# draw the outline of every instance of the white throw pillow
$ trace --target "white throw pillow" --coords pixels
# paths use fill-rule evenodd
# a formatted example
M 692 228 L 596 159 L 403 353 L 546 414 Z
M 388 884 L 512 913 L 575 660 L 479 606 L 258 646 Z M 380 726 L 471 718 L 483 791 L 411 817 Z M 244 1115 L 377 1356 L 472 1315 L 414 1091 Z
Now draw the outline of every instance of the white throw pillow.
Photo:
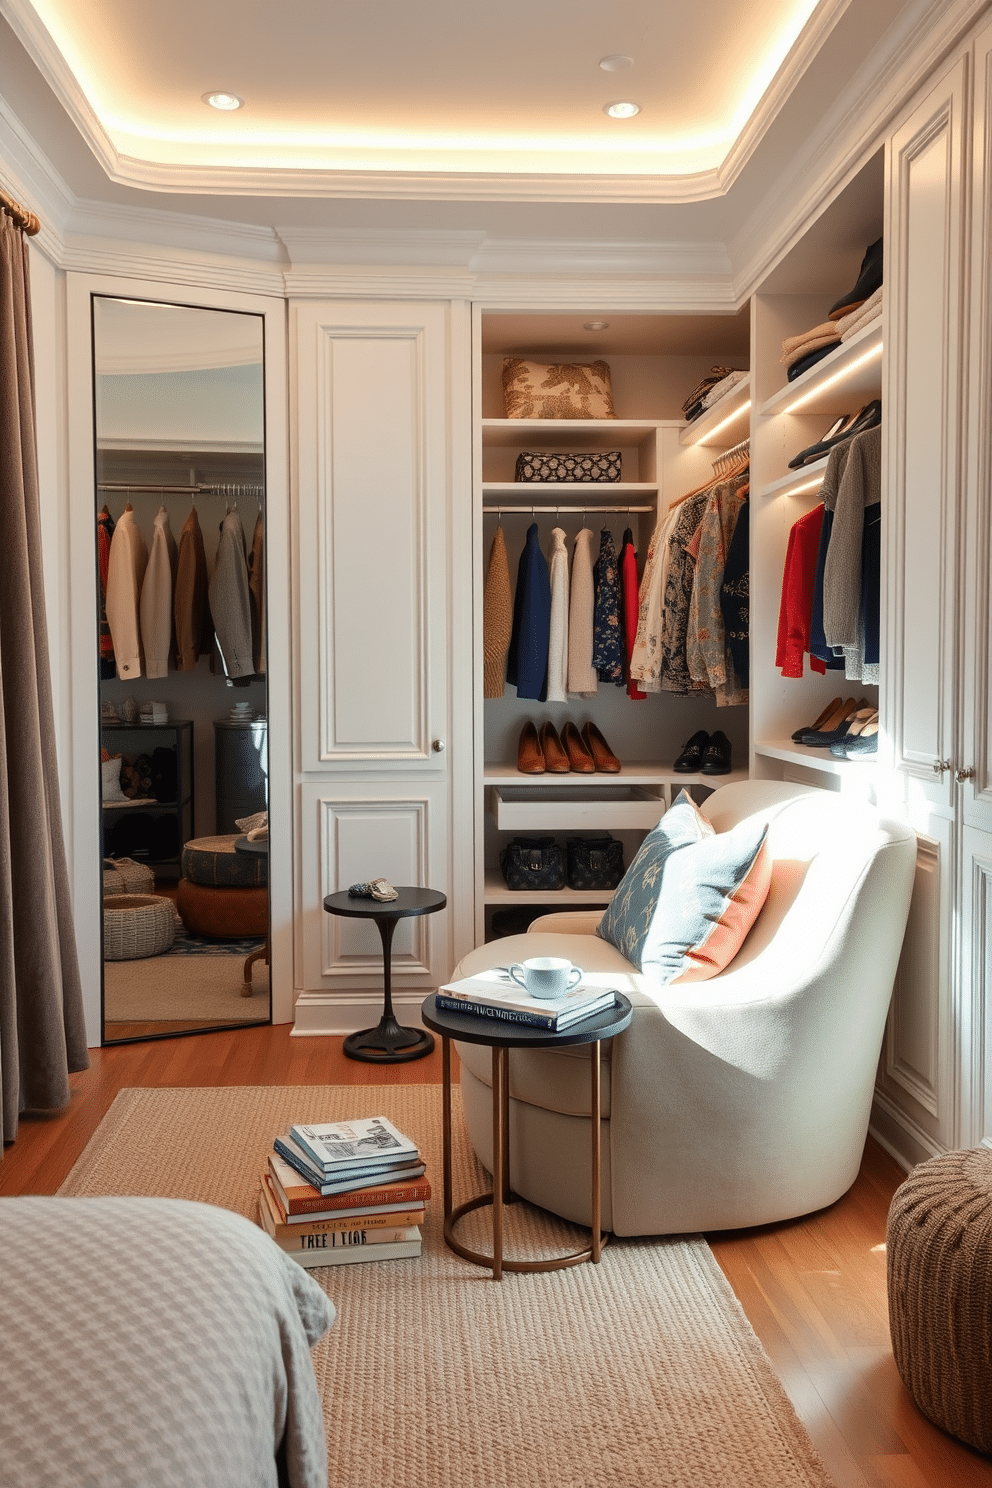
M 122 801 L 128 800 L 121 787 L 121 756 L 116 756 L 101 762 L 102 782 L 102 798 L 103 802 Z

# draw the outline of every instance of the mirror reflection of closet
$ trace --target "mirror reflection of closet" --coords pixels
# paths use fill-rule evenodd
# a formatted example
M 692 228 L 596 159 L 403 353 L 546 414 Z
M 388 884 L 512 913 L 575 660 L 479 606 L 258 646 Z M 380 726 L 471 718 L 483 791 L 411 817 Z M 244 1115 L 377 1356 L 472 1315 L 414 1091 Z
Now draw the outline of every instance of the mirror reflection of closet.
M 95 541 L 99 578 L 103 915 L 103 1035 L 108 1044 L 270 1021 L 268 970 L 267 817 L 268 806 L 265 635 L 265 479 L 262 317 L 248 313 L 93 295 L 93 321 L 96 488 Z

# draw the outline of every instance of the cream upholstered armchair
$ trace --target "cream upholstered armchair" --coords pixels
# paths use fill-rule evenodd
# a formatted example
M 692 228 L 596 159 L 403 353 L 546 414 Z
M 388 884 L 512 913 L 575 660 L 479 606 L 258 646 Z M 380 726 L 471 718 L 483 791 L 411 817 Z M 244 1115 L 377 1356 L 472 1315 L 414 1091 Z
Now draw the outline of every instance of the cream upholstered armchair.
M 593 933 L 600 913 L 553 914 L 535 921 L 526 934 L 485 944 L 465 957 L 453 973 L 458 978 L 535 955 L 563 955 L 588 971 L 610 971 L 635 1005 L 631 1028 L 602 1046 L 603 1224 L 620 1235 L 663 1234 L 754 1226 L 811 1212 L 840 1198 L 856 1178 L 867 1133 L 877 1062 L 909 909 L 916 857 L 913 831 L 833 792 L 776 782 L 752 781 L 721 786 L 702 806 L 718 834 L 755 815 L 767 820 L 772 872 L 769 895 L 739 953 L 721 973 L 707 981 L 654 986 L 611 945 Z M 510 1167 L 513 1190 L 523 1197 L 577 1222 L 590 1222 L 588 1045 L 555 1051 L 512 1051 L 510 1057 Z M 470 1138 L 481 1160 L 491 1169 L 491 1062 L 488 1048 L 459 1043 L 463 1100 Z

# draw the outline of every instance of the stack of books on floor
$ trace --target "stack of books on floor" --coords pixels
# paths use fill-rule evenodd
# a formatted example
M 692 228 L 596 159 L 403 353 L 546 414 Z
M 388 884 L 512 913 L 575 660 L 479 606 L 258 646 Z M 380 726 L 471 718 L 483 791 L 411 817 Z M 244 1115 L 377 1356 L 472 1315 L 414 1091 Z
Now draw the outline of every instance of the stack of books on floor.
M 430 1189 L 417 1145 L 382 1116 L 342 1122 L 293 1125 L 285 1135 L 277 1137 L 262 1179 L 259 1203 L 260 1222 L 281 1249 L 306 1268 L 355 1262 L 413 1257 L 421 1255 L 421 1226 Z
M 562 1032 L 596 1013 L 612 1008 L 617 1000 L 615 988 L 581 982 L 553 1001 L 535 998 L 511 978 L 506 968 L 493 969 L 440 987 L 434 1000 L 439 1009 L 472 1014 L 509 1023 L 517 1023 L 552 1032 Z

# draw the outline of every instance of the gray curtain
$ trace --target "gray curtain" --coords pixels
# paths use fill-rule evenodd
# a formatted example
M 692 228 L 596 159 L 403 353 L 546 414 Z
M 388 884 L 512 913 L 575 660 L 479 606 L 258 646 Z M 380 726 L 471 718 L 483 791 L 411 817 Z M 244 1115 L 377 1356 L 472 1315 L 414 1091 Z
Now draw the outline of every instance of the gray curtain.
M 34 376 L 31 336 L 27 242 L 20 228 L 0 211 L 0 528 L 4 552 L 0 584 L 0 1096 L 4 1142 L 14 1140 L 21 1112 L 62 1108 L 70 1099 L 68 1074 L 89 1067 L 60 808 L 44 597 L 34 409 Z

